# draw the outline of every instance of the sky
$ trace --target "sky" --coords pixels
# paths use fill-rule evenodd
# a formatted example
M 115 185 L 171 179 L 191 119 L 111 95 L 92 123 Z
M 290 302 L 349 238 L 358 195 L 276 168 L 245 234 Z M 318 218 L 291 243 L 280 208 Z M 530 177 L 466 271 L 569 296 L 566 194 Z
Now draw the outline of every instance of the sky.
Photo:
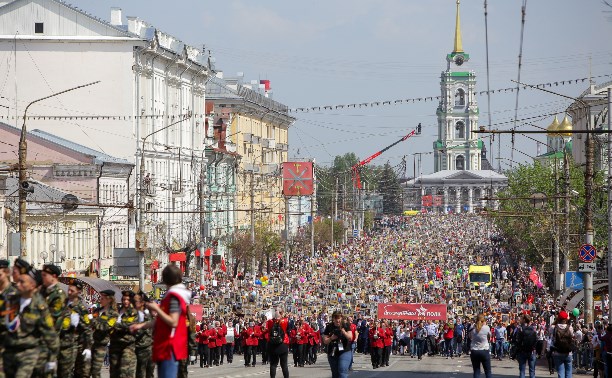
M 124 16 L 136 16 L 192 46 L 211 49 L 217 68 L 229 77 L 243 71 L 246 80 L 267 79 L 271 81 L 274 99 L 293 108 L 371 102 L 435 96 L 440 94 L 440 74 L 446 67 L 445 56 L 453 50 L 456 6 L 455 0 L 314 0 L 303 2 L 282 0 L 234 1 L 187 0 L 171 2 L 158 0 L 72 0 L 73 4 L 105 20 L 110 20 L 110 7 L 122 8 Z M 513 87 L 518 74 L 518 58 L 521 39 L 521 5 L 526 2 L 521 81 L 533 84 L 565 81 L 592 76 L 597 84 L 612 80 L 612 10 L 600 0 L 489 0 L 487 14 L 490 89 Z M 289 131 L 290 157 L 315 158 L 317 164 L 330 165 L 335 156 L 351 152 L 363 159 L 406 135 L 420 122 L 424 126 L 422 135 L 401 143 L 374 160 L 372 164 L 383 164 L 388 161 L 396 167 L 405 158 L 407 162 L 406 176 L 412 176 L 414 152 L 432 152 L 432 144 L 437 138 L 436 100 L 387 106 L 324 110 L 293 114 L 297 119 Z M 460 5 L 463 48 L 470 56 L 470 62 L 463 66 L 475 71 L 477 78 L 476 91 L 487 90 L 484 0 L 463 0 Z M 534 90 L 520 90 L 517 119 L 529 118 L 536 126 L 547 127 L 553 120 L 551 113 L 563 112 L 572 100 Z M 512 127 L 515 114 L 516 92 L 492 93 L 489 105 L 486 95 L 478 96 L 480 111 L 479 125 L 488 125 L 490 104 L 492 126 L 504 129 Z M 501 138 L 501 169 L 522 162 L 530 162 L 537 153 L 537 142 L 517 134 L 513 152 L 509 135 Z M 576 98 L 589 86 L 587 82 L 548 88 Z M 487 136 L 484 144 L 493 148 L 489 158 L 497 169 L 498 139 L 491 145 Z M 433 155 L 423 155 L 422 173 L 433 172 Z M 536 129 L 518 121 L 519 129 Z M 543 142 L 546 136 L 535 136 Z

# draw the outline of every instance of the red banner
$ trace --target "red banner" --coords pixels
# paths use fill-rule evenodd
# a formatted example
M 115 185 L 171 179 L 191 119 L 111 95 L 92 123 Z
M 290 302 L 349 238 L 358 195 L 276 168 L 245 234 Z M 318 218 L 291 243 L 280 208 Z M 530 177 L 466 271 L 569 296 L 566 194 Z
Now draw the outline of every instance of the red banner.
M 188 306 L 191 313 L 194 317 L 197 322 L 201 321 L 203 312 L 203 308 L 201 304 L 192 304 Z
M 447 320 L 447 306 L 444 304 L 416 304 L 378 303 L 378 319 L 401 320 Z
M 283 188 L 283 194 L 286 196 L 307 196 L 313 194 L 313 162 L 284 162 L 282 166 Z
M 422 206 L 425 207 L 431 207 L 433 204 L 433 199 L 432 195 L 426 195 L 422 196 Z

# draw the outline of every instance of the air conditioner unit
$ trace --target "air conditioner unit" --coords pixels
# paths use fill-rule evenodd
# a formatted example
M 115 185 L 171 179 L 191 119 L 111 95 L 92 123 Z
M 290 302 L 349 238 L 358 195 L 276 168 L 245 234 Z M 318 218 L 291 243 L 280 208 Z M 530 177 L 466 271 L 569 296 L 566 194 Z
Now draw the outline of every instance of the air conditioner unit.
M 276 143 L 275 139 L 271 138 L 263 138 L 262 141 L 262 146 L 266 148 L 273 149 L 277 148 L 276 147 Z
M 256 173 L 260 172 L 260 166 L 252 163 L 245 163 L 244 170 L 248 172 Z

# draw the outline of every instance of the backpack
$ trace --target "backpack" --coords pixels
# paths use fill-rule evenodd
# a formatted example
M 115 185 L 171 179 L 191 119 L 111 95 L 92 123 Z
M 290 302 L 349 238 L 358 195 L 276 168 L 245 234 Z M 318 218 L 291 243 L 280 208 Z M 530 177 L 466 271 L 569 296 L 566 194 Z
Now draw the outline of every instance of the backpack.
M 280 324 L 280 321 L 275 321 L 270 331 L 269 343 L 273 345 L 279 345 L 283 343 L 285 335 Z
M 521 336 L 520 341 L 518 346 L 520 351 L 530 353 L 535 349 L 537 342 L 537 334 L 532 327 L 528 326 L 529 327 L 523 327 L 521 331 Z
M 568 327 L 562 330 L 557 326 L 554 331 L 554 346 L 555 350 L 559 353 L 566 354 L 572 352 L 573 348 L 574 340 Z

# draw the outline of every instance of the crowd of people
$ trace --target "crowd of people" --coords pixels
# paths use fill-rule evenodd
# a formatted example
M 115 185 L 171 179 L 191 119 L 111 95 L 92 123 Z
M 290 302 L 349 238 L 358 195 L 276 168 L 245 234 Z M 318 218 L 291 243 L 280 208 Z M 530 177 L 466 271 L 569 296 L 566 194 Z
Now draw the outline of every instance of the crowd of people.
M 568 360 L 554 345 L 563 345 L 555 330 L 568 328 L 573 340 L 569 363 L 589 369 L 603 370 L 597 363 L 601 340 L 605 340 L 606 323 L 584 324 L 578 314 L 561 310 L 539 279 L 536 269 L 503 247 L 503 241 L 491 220 L 471 214 L 425 214 L 411 217 L 386 217 L 376 230 L 346 244 L 324 247 L 313 256 L 303 255 L 290 257 L 289 262 L 281 255 L 266 274 L 253 275 L 243 271 L 235 276 L 217 270 L 205 279 L 203 285 L 184 284 L 181 269 L 169 264 L 162 273 L 162 281 L 168 289 L 158 303 L 144 292 L 122 291 L 120 303 L 116 303 L 114 290 L 102 290 L 96 304 L 85 303 L 82 295 L 84 283 L 77 278 L 70 281 L 66 293 L 61 289 L 58 280 L 62 273 L 59 267 L 47 263 L 39 271 L 20 258 L 10 266 L 8 261 L 0 259 L 0 310 L 5 316 L 0 331 L 3 342 L 0 376 L 13 377 L 43 376 L 53 371 L 63 377 L 100 377 L 101 368 L 108 363 L 112 377 L 152 377 L 156 366 L 160 377 L 186 376 L 189 364 L 208 369 L 234 362 L 234 355 L 241 354 L 245 368 L 269 364 L 272 378 L 279 364 L 284 377 L 289 377 L 288 360 L 292 356 L 293 369 L 315 364 L 324 352 L 336 377 L 345 377 L 352 368 L 353 353 L 370 355 L 372 370 L 388 366 L 391 358 L 451 358 L 470 353 L 475 369 L 483 363 L 485 375 L 490 376 L 490 358 L 516 358 L 524 369 L 540 357 L 549 358 L 549 368 L 565 375 Z M 446 320 L 391 320 L 378 317 L 378 303 L 446 304 Z M 470 265 L 492 266 L 491 284 L 472 285 L 468 272 Z M 190 307 L 203 306 L 203 314 L 196 319 Z

